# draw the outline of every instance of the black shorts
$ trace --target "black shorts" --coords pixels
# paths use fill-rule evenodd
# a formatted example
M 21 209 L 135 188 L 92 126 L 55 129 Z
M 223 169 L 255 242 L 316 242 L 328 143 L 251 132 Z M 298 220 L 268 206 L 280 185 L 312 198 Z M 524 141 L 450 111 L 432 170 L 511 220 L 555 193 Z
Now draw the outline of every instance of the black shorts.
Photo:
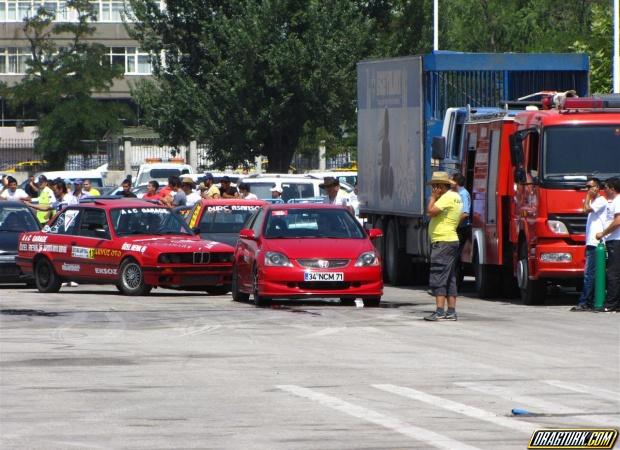
M 459 251 L 459 241 L 452 242 L 436 242 L 431 244 L 431 254 L 429 286 L 435 296 L 457 296 L 457 284 L 456 263 L 458 259 Z

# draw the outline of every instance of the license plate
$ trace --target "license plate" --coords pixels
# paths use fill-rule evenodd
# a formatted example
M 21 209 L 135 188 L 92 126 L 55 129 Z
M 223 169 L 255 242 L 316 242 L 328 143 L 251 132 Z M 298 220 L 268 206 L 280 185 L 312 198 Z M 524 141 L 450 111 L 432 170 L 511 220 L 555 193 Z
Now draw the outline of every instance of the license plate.
M 304 281 L 344 281 L 344 272 L 304 272 Z

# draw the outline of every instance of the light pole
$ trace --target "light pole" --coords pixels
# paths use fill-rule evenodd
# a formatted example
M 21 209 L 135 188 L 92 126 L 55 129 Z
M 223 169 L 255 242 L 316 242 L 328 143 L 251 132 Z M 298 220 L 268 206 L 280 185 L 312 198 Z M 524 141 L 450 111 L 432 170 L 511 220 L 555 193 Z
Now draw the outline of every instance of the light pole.
M 620 93 L 620 33 L 619 29 L 620 25 L 620 17 L 619 19 L 620 11 L 620 0 L 614 0 L 614 6 L 613 10 L 614 18 L 613 22 L 614 30 L 614 43 L 613 66 L 613 93 Z
M 440 0 L 434 0 L 434 14 L 433 21 L 434 39 L 433 50 L 436 51 L 439 49 L 438 46 L 438 1 Z M 618 1 L 619 0 L 615 0 L 617 4 Z

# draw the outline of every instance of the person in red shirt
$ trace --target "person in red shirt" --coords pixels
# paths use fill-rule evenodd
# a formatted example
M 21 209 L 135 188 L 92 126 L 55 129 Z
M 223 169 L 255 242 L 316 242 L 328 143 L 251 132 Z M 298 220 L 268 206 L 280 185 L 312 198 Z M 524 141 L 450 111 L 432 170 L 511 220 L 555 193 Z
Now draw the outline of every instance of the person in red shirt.
M 168 178 L 168 185 L 161 189 L 160 193 L 159 191 L 160 198 L 164 198 L 170 195 L 173 190 L 175 190 L 175 187 L 178 181 L 180 183 L 179 177 L 174 175 L 173 175 Z
M 142 198 L 146 200 L 154 201 L 158 201 L 161 199 L 161 195 L 157 192 L 159 188 L 159 183 L 155 180 L 150 180 L 147 186 L 147 191 L 143 196 Z

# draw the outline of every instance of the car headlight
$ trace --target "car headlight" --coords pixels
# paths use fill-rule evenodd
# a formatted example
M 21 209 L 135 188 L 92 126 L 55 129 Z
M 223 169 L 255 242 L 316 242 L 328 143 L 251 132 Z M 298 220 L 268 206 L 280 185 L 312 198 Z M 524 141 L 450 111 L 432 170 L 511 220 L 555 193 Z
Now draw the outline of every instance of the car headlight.
M 165 254 L 160 254 L 158 258 L 158 262 L 167 264 L 168 263 L 180 263 L 181 261 L 181 256 L 180 254 L 172 253 L 167 253 Z
M 266 252 L 264 257 L 265 265 L 266 266 L 292 267 L 292 264 L 288 258 L 288 257 L 281 253 L 277 252 Z
M 371 252 L 366 252 L 361 254 L 358 258 L 354 266 L 356 267 L 379 266 L 379 259 L 374 251 L 369 251 Z
M 566 226 L 562 221 L 554 220 L 548 220 L 547 223 L 548 227 L 553 233 L 560 234 L 569 234 L 568 230 Z

